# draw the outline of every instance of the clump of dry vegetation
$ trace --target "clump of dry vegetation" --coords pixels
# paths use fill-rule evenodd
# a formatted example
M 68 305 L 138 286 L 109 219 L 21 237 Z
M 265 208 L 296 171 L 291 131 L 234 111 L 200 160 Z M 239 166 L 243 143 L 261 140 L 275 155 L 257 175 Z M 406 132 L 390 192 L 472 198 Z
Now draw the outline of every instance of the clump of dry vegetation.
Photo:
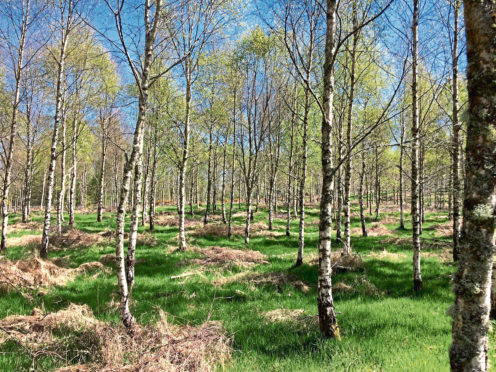
M 339 252 L 331 252 L 331 264 L 333 271 L 333 275 L 340 272 L 353 271 L 358 271 L 363 270 L 365 266 L 363 260 L 359 255 L 353 254 L 346 254 Z M 307 257 L 309 265 L 318 265 L 318 254 L 312 254 Z
M 28 247 L 34 248 L 35 245 L 39 245 L 42 237 L 41 234 L 27 234 L 17 237 L 9 237 L 7 240 L 7 247 L 18 246 Z
M 50 244 L 60 249 L 74 248 L 89 247 L 96 244 L 101 241 L 102 234 L 93 234 L 89 233 L 76 229 L 69 228 L 61 234 L 53 234 L 50 238 Z
M 35 231 L 41 231 L 43 227 L 43 222 L 31 221 L 25 223 L 21 222 L 17 222 L 11 225 L 10 224 L 8 229 L 9 233 L 14 233 L 28 230 Z
M 142 245 L 151 246 L 155 246 L 158 244 L 158 240 L 153 234 L 149 232 L 146 232 L 142 234 L 138 234 L 137 238 L 136 243 L 138 246 Z
M 93 262 L 85 263 L 74 269 L 61 267 L 50 261 L 37 258 L 13 261 L 5 259 L 0 259 L 0 290 L 7 291 L 15 289 L 26 289 L 33 290 L 39 287 L 44 287 L 54 285 L 63 285 L 72 280 L 79 274 L 87 273 L 94 270 L 98 274 L 106 270 L 104 266 L 99 262 Z
M 390 222 L 386 222 L 380 221 L 382 222 L 374 222 L 369 226 L 367 226 L 367 235 L 371 237 L 384 236 L 391 235 L 391 231 L 384 225 L 384 223 L 388 223 Z M 362 235 L 362 231 L 361 227 L 358 227 L 351 229 L 350 233 L 352 234 L 350 235 Z
M 227 225 L 223 224 L 215 223 L 210 223 L 194 230 L 191 235 L 198 237 L 227 237 L 228 229 Z M 250 225 L 250 236 L 278 236 L 283 234 L 273 230 L 272 231 L 268 230 L 268 225 L 261 222 L 257 222 Z M 233 225 L 231 228 L 231 235 L 244 235 L 245 231 L 245 225 Z
M 198 228 L 191 232 L 191 235 L 197 237 L 226 237 L 228 229 L 226 225 L 222 224 L 209 223 Z M 241 226 L 232 226 L 231 231 L 232 235 L 242 235 L 244 232 L 244 228 Z
M 276 323 L 297 323 L 299 327 L 303 326 L 303 327 L 308 329 L 314 327 L 318 325 L 318 315 L 312 316 L 305 315 L 305 310 L 301 309 L 290 309 L 282 308 L 266 312 L 263 315 L 267 322 Z
M 179 218 L 177 214 L 162 214 L 157 216 L 156 216 L 154 221 L 156 225 L 162 226 L 175 227 L 179 227 Z M 192 218 L 185 218 L 184 224 L 186 228 L 194 228 L 202 226 L 203 222 L 201 220 Z
M 220 365 L 224 365 L 229 361 L 231 350 L 231 341 L 219 323 L 206 321 L 202 326 L 192 327 L 187 325 L 179 327 L 169 323 L 165 314 L 160 310 L 160 319 L 156 324 L 146 326 L 136 325 L 131 333 L 128 333 L 122 325 L 112 325 L 96 319 L 88 306 L 71 304 L 69 307 L 54 313 L 45 314 L 37 308 L 30 316 L 12 315 L 0 321 L 0 345 L 11 340 L 30 349 L 34 366 L 38 356 L 43 355 L 54 356 L 68 364 L 58 371 L 178 371 L 210 371 Z
M 442 237 L 448 236 L 452 236 L 453 234 L 453 228 L 452 223 L 453 222 L 449 221 L 445 223 L 434 224 L 432 227 L 435 231 L 438 236 L 444 236 Z
M 355 291 L 354 287 L 343 282 L 339 282 L 335 284 L 333 284 L 332 288 L 333 292 L 353 292 Z
M 390 252 L 384 249 L 385 250 L 379 251 L 373 251 L 368 254 L 368 257 L 382 260 L 386 259 L 395 262 L 401 261 L 407 257 L 406 254 L 402 253 L 398 253 Z
M 266 284 L 274 286 L 281 290 L 285 284 L 289 284 L 305 293 L 309 291 L 310 286 L 294 275 L 284 272 L 257 273 L 246 271 L 234 275 L 220 278 L 213 281 L 214 285 L 222 286 L 228 284 L 236 282 L 248 283 L 254 285 Z
M 258 251 L 250 250 L 241 250 L 224 247 L 214 246 L 210 247 L 202 248 L 197 247 L 193 248 L 194 251 L 203 255 L 205 257 L 189 260 L 189 263 L 202 266 L 215 266 L 232 267 L 234 266 L 246 268 L 250 268 L 257 264 L 267 264 L 266 256 Z

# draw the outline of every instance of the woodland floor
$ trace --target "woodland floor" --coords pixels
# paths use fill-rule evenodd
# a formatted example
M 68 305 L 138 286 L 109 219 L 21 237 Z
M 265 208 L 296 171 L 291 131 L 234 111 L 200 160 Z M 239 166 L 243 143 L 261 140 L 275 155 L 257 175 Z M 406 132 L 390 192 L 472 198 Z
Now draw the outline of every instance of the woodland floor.
M 187 230 L 190 249 L 184 253 L 175 250 L 178 230 L 173 207 L 158 207 L 156 230 L 152 237 L 147 233 L 140 235 L 136 255 L 136 284 L 132 297 L 132 311 L 140 325 L 157 323 L 162 309 L 171 324 L 197 326 L 208 320 L 219 322 L 232 342 L 231 359 L 218 369 L 232 371 L 449 371 L 448 350 L 451 338 L 451 321 L 446 312 L 453 302 L 450 280 L 455 268 L 451 261 L 450 230 L 446 213 L 431 210 L 427 213 L 423 231 L 422 270 L 425 291 L 416 295 L 412 289 L 411 225 L 407 221 L 405 230 L 399 230 L 398 215 L 390 205 L 377 223 L 367 216 L 370 237 L 361 237 L 359 220 L 355 213 L 352 222 L 352 251 L 364 261 L 351 270 L 333 274 L 334 297 L 342 340 L 321 338 L 316 317 L 317 273 L 318 208 L 307 208 L 304 265 L 294 269 L 298 243 L 298 220 L 292 220 L 292 236 L 285 237 L 285 221 L 282 207 L 275 219 L 275 231 L 266 231 L 267 213 L 263 211 L 256 213 L 249 247 L 244 244 L 242 235 L 243 215 L 235 210 L 235 237 L 227 239 L 217 214 L 205 229 L 201 222 L 201 212 L 188 217 Z M 116 275 L 112 255 L 116 250 L 110 233 L 101 233 L 115 227 L 115 215 L 105 212 L 103 223 L 97 223 L 95 214 L 76 214 L 76 229 L 59 241 L 49 254 L 51 262 L 68 270 L 48 287 L 36 287 L 36 278 L 29 283 L 30 289 L 4 288 L 0 292 L 0 319 L 16 314 L 29 315 L 37 307 L 44 315 L 68 308 L 71 304 L 87 305 L 98 321 L 118 325 Z M 92 364 L 94 355 L 82 352 L 87 341 L 84 337 L 65 343 L 65 359 L 57 354 L 35 350 L 13 338 L 2 337 L 0 328 L 0 371 L 51 370 L 71 363 Z M 10 219 L 9 248 L 5 258 L 14 261 L 33 257 L 33 248 L 37 249 L 41 215 L 34 213 L 31 224 L 19 225 L 19 215 Z M 333 242 L 333 252 L 339 252 L 342 245 Z M 104 265 L 90 264 L 88 270 L 80 265 L 97 261 Z M 495 353 L 491 351 L 490 359 L 495 360 Z

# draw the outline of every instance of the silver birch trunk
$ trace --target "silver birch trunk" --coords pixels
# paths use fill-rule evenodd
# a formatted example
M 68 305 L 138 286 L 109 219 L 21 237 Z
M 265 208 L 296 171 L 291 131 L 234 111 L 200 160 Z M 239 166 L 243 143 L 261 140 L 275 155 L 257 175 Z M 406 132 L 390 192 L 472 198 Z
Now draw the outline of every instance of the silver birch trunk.
M 355 84 L 356 79 L 355 75 L 356 65 L 356 53 L 358 41 L 357 18 L 357 2 L 353 0 L 352 11 L 352 19 L 354 33 L 353 34 L 352 48 L 350 52 L 351 63 L 350 78 L 350 88 L 348 108 L 347 127 L 346 142 L 347 156 L 345 164 L 344 193 L 344 241 L 344 245 L 343 250 L 345 254 L 351 254 L 350 219 L 350 206 L 352 161 L 350 150 L 352 145 L 353 106 L 354 102 Z
M 453 141 L 452 145 L 453 161 L 452 171 L 453 193 L 453 257 L 454 261 L 458 261 L 459 248 L 460 226 L 460 196 L 461 192 L 460 169 L 460 135 L 461 125 L 458 116 L 459 111 L 458 84 L 458 27 L 460 2 L 459 0 L 455 0 L 453 4 L 454 10 L 453 46 L 452 57 L 452 99 Z
M 422 280 L 420 262 L 420 251 L 421 247 L 420 236 L 420 215 L 419 208 L 420 204 L 419 185 L 419 148 L 420 144 L 419 133 L 418 102 L 417 73 L 418 55 L 417 57 L 418 39 L 418 22 L 419 0 L 413 0 L 412 44 L 412 131 L 412 153 L 411 157 L 412 161 L 411 188 L 412 241 L 413 255 L 413 282 L 415 291 L 421 291 L 423 287 Z
M 332 218 L 333 184 L 332 143 L 333 110 L 334 88 L 334 72 L 333 67 L 336 52 L 335 37 L 337 0 L 326 0 L 326 27 L 325 58 L 323 72 L 323 93 L 322 104 L 323 108 L 321 154 L 323 180 L 320 207 L 319 240 L 318 246 L 319 254 L 318 287 L 318 308 L 320 329 L 325 337 L 339 337 L 339 332 L 332 294 L 332 285 L 331 276 L 332 272 L 331 259 L 331 236 Z
M 55 109 L 54 124 L 50 152 L 50 160 L 47 177 L 45 210 L 44 217 L 44 222 L 40 252 L 40 256 L 45 259 L 48 255 L 51 213 L 53 193 L 55 177 L 55 172 L 57 157 L 57 146 L 59 134 L 60 124 L 63 119 L 62 116 L 62 111 L 64 88 L 66 50 L 69 28 L 62 28 L 61 34 L 61 43 L 59 53 L 58 65 L 55 101 Z M 67 21 L 68 25 L 72 16 L 72 0 L 69 0 L 69 13 Z
M 458 269 L 454 277 L 455 305 L 453 311 L 453 324 L 452 328 L 453 340 L 450 350 L 451 371 L 489 371 L 488 340 L 490 304 L 491 280 L 496 244 L 496 179 L 495 175 L 496 155 L 496 30 L 494 26 L 496 10 L 496 2 L 489 0 L 479 1 L 464 1 L 464 7 L 468 65 L 467 71 L 468 89 L 468 118 L 465 171 L 465 182 L 463 212 L 463 223 L 459 245 Z
M 186 251 L 185 220 L 185 184 L 189 147 L 190 114 L 192 94 L 191 93 L 191 86 L 192 82 L 191 77 L 191 61 L 189 55 L 185 62 L 186 87 L 185 104 L 184 136 L 182 158 L 180 166 L 179 183 L 179 237 L 179 251 Z
M 57 211 L 57 232 L 59 235 L 62 234 L 62 225 L 64 221 L 65 190 L 66 172 L 66 131 L 67 125 L 66 120 L 65 103 L 63 98 L 62 111 L 62 118 L 61 125 L 62 123 L 61 152 L 61 163 L 60 186 L 60 191 L 58 196 Z
M 0 251 L 6 251 L 7 243 L 7 231 L 9 212 L 8 208 L 9 192 L 11 181 L 12 161 L 16 137 L 17 135 L 17 118 L 19 109 L 20 99 L 21 81 L 23 73 L 24 51 L 25 42 L 30 14 L 29 15 L 30 0 L 27 0 L 19 38 L 19 44 L 17 52 L 17 62 L 14 73 L 15 77 L 15 87 L 14 92 L 12 116 L 10 124 L 10 129 L 8 147 L 6 151 L 5 162 L 4 167 L 5 167 L 3 183 L 3 191 L 0 208 L 2 215 L 2 233 L 0 245 Z
M 102 138 L 101 159 L 99 180 L 98 193 L 97 221 L 102 223 L 102 216 L 104 204 L 103 196 L 104 198 L 105 176 L 105 170 L 107 151 L 107 127 L 105 123 L 105 119 L 102 119 Z
M 73 122 L 72 147 L 72 160 L 71 179 L 69 201 L 69 226 L 74 227 L 75 210 L 76 200 L 76 192 L 77 170 L 77 137 L 79 128 L 78 127 L 78 122 L 75 118 Z

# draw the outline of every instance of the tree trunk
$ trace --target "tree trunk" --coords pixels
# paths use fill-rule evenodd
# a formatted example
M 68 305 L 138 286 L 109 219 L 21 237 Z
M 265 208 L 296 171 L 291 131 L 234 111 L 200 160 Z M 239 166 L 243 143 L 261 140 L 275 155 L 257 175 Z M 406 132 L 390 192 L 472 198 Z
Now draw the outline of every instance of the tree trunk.
M 246 198 L 247 198 L 246 202 L 247 208 L 247 212 L 245 224 L 245 244 L 249 244 L 250 235 L 250 223 L 252 219 L 252 212 L 251 197 L 252 191 L 251 186 L 246 185 L 247 193 Z
M 148 219 L 147 211 L 148 213 L 148 208 L 147 204 L 149 200 L 148 191 L 149 193 L 149 186 L 150 178 L 149 180 L 150 167 L 150 163 L 151 151 L 150 146 L 147 146 L 146 151 L 146 162 L 143 166 L 144 174 L 144 181 L 142 187 L 142 199 L 141 222 L 141 226 L 145 226 L 146 223 Z M 148 133 L 147 141 L 148 145 L 151 141 L 151 134 L 149 128 Z
M 496 33 L 494 16 L 496 12 L 496 3 L 491 0 L 466 1 L 464 6 L 468 64 L 467 74 L 468 86 L 468 122 L 466 148 L 465 183 L 463 211 L 463 223 L 459 245 L 458 270 L 454 277 L 455 303 L 453 321 L 453 341 L 450 351 L 451 371 L 485 371 L 489 370 L 488 359 L 488 340 L 491 282 L 493 264 L 496 247 L 496 217 L 496 179 L 495 175 L 496 157 Z
M 55 111 L 53 132 L 52 136 L 50 154 L 50 161 L 48 171 L 47 180 L 46 201 L 45 205 L 44 222 L 40 252 L 40 256 L 45 259 L 48 255 L 51 212 L 55 172 L 57 156 L 57 146 L 59 134 L 59 128 L 62 117 L 62 106 L 64 90 L 65 64 L 68 30 L 62 28 L 62 36 L 59 54 L 55 101 Z
M 157 149 L 158 145 L 156 129 L 154 129 L 153 140 L 153 149 L 151 173 L 150 178 L 149 205 L 149 229 L 152 233 L 154 230 L 154 223 L 156 200 L 156 194 L 157 180 L 156 171 L 158 159 Z M 192 183 L 191 187 L 194 185 Z
M 130 296 L 134 287 L 135 267 L 135 253 L 137 241 L 138 228 L 140 217 L 140 209 L 142 202 L 142 197 L 143 187 L 142 183 L 143 177 L 143 141 L 141 141 L 141 147 L 138 152 L 134 169 L 134 182 L 133 205 L 130 224 L 130 228 L 128 242 L 128 247 L 126 261 L 126 277 Z
M 102 147 L 101 160 L 99 181 L 98 192 L 97 222 L 102 222 L 103 205 L 103 201 L 105 182 L 105 167 L 107 152 L 107 127 L 105 124 L 105 119 L 102 119 Z
M 356 54 L 358 39 L 358 34 L 357 5 L 356 1 L 353 1 L 352 8 L 352 19 L 354 33 L 353 34 L 352 48 L 350 52 L 351 63 L 350 78 L 350 87 L 347 123 L 347 133 L 346 137 L 347 143 L 346 148 L 347 152 L 347 156 L 345 164 L 344 195 L 344 213 L 345 215 L 344 246 L 343 250 L 345 254 L 351 254 L 350 219 L 350 211 L 351 177 L 352 168 L 351 157 L 352 136 L 353 114 L 353 109 L 355 86 Z
M 190 118 L 191 102 L 192 97 L 191 90 L 192 79 L 191 78 L 191 61 L 189 55 L 185 62 L 186 87 L 185 106 L 184 138 L 183 149 L 179 179 L 179 251 L 186 251 L 185 220 L 185 182 L 188 159 L 189 143 Z
M 69 201 L 69 225 L 71 228 L 74 227 L 75 210 L 76 200 L 76 192 L 77 170 L 77 143 L 78 129 L 79 131 L 77 119 L 74 119 L 73 123 L 72 146 L 72 160 L 71 179 Z
M 295 83 L 294 94 L 294 100 L 292 113 L 291 120 L 291 127 L 290 144 L 288 164 L 288 178 L 287 201 L 287 205 L 286 228 L 286 236 L 290 236 L 290 232 L 291 228 L 290 224 L 291 222 L 291 213 L 292 191 L 292 179 L 294 175 L 292 174 L 293 168 L 293 162 L 294 140 L 294 129 L 296 118 L 297 91 L 297 87 Z
M 207 188 L 206 207 L 203 222 L 205 226 L 208 222 L 208 220 L 210 209 L 211 196 L 212 182 L 212 170 L 211 172 L 212 164 L 212 154 L 213 142 L 212 129 L 212 125 L 210 125 L 209 130 L 209 145 L 208 154 L 207 177 Z
M 212 210 L 213 214 L 215 214 L 217 210 L 217 163 L 218 165 L 217 158 L 217 145 L 214 149 L 214 168 L 212 180 L 213 184 L 212 201 Z
M 303 262 L 305 215 L 305 190 L 307 169 L 308 137 L 308 119 L 310 107 L 310 93 L 309 88 L 305 87 L 305 97 L 304 108 L 303 125 L 302 148 L 301 171 L 299 189 L 299 212 L 300 216 L 299 223 L 299 239 L 298 252 L 296 266 L 301 266 Z M 312 62 L 312 55 L 313 47 L 310 47 L 309 65 L 307 69 L 306 76 L 307 82 L 309 79 L 311 70 L 310 69 Z
M 225 193 L 226 195 L 226 183 L 225 181 L 227 169 L 226 167 L 227 147 L 227 139 L 229 135 L 230 128 L 229 124 L 226 133 L 224 146 L 223 151 L 222 177 L 221 196 L 222 221 L 224 225 L 225 224 L 227 223 L 226 216 Z
M 30 214 L 31 202 L 33 169 L 33 141 L 32 134 L 31 111 L 31 102 L 28 102 L 30 98 L 26 98 L 26 103 L 26 160 L 24 180 L 24 193 L 22 213 L 22 222 L 25 223 L 27 222 L 28 216 Z M 44 187 L 44 179 L 43 181 L 43 189 Z
M 342 221 L 343 199 L 343 185 L 342 181 L 343 167 L 340 165 L 337 171 L 337 199 L 336 222 L 336 241 L 342 241 Z M 341 119 L 338 122 L 338 164 L 342 164 L 343 140 L 344 135 L 343 130 L 343 123 Z
M 336 0 L 327 0 L 326 15 L 327 28 L 326 32 L 325 55 L 323 78 L 323 108 L 321 154 L 323 180 L 320 207 L 319 240 L 318 301 L 319 323 L 320 329 L 325 337 L 339 337 L 339 333 L 332 294 L 331 240 L 333 188 L 332 140 L 333 101 L 334 95 L 334 79 L 333 62 L 336 52 L 335 39 L 335 28 L 337 4 Z
M 237 91 L 238 90 L 234 89 L 233 96 L 233 129 L 232 158 L 231 181 L 230 200 L 229 213 L 228 226 L 228 230 L 227 234 L 228 238 L 231 238 L 232 230 L 232 221 L 233 209 L 235 190 L 235 173 L 236 137 L 236 107 Z
M 66 170 L 66 132 L 67 128 L 65 108 L 65 101 L 63 98 L 62 111 L 62 120 L 61 122 L 62 126 L 61 149 L 61 163 L 60 186 L 60 190 L 58 198 L 57 211 L 57 233 L 60 235 L 62 232 L 62 226 L 64 219 L 65 192 Z
M 400 143 L 400 150 L 399 173 L 399 193 L 400 215 L 400 229 L 405 230 L 404 219 L 404 212 L 403 189 L 403 174 L 404 170 L 403 165 L 404 152 L 405 130 L 403 115 L 401 115 L 400 121 L 401 126 Z
M 379 173 L 379 155 L 378 146 L 376 143 L 375 150 L 375 221 L 379 220 L 380 209 L 381 197 L 381 187 Z
M 417 57 L 418 37 L 417 33 L 418 29 L 418 12 L 419 0 L 413 0 L 413 12 L 412 35 L 413 44 L 412 59 L 412 149 L 412 153 L 411 196 L 412 234 L 413 258 L 413 279 L 415 291 L 421 291 L 423 286 L 422 281 L 420 262 L 420 250 L 421 246 L 420 239 L 420 217 L 419 208 L 420 204 L 419 185 L 419 127 L 418 108 L 417 73 Z
M 2 215 L 2 233 L 0 245 L 0 251 L 6 251 L 8 218 L 9 217 L 8 210 L 9 191 L 11 184 L 11 179 L 12 161 L 17 133 L 17 118 L 20 102 L 21 80 L 23 72 L 24 50 L 26 35 L 29 22 L 29 9 L 30 1 L 26 1 L 26 7 L 23 16 L 22 24 L 19 37 L 19 45 L 17 51 L 17 62 L 14 73 L 15 77 L 15 85 L 14 94 L 12 115 L 10 124 L 9 143 L 6 151 L 4 168 L 3 191 L 0 208 Z
M 364 213 L 363 194 L 363 190 L 364 178 L 366 169 L 365 154 L 365 145 L 362 145 L 361 164 L 360 180 L 359 189 L 359 198 L 360 216 L 362 232 L 362 237 L 367 237 L 367 231 L 365 218 Z
M 459 109 L 458 106 L 458 31 L 458 25 L 460 2 L 459 0 L 455 0 L 454 5 L 454 21 L 453 38 L 452 67 L 452 97 L 453 105 L 452 109 L 453 131 L 453 141 L 452 146 L 453 160 L 452 171 L 453 193 L 453 257 L 454 261 L 458 261 L 459 249 L 460 225 L 460 197 L 461 191 L 460 170 L 460 133 L 461 125 L 458 118 Z

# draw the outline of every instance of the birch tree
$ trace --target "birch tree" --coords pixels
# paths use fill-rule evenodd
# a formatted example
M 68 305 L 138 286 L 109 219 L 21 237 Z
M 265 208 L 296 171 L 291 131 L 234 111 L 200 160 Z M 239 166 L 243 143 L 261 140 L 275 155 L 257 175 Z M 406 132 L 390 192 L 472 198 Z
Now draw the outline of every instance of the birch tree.
M 496 29 L 494 25 L 496 10 L 496 3 L 490 0 L 476 1 L 465 0 L 464 5 L 465 27 L 466 31 L 468 67 L 467 72 L 469 97 L 465 173 L 465 183 L 463 209 L 463 223 L 459 244 L 458 269 L 454 277 L 455 304 L 453 309 L 452 344 L 450 350 L 451 371 L 488 371 L 488 341 L 491 279 L 496 242 L 496 111 Z

